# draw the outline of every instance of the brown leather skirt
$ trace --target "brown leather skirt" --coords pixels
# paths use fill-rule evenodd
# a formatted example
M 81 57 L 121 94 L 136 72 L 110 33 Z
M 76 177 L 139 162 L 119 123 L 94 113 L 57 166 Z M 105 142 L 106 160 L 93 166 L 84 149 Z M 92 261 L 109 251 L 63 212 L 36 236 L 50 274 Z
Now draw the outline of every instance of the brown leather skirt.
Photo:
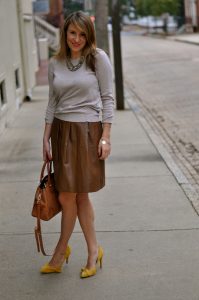
M 51 135 L 51 139 L 53 162 L 55 177 L 55 185 L 58 192 L 70 192 L 79 193 L 94 192 L 104 187 L 105 183 L 105 165 L 104 160 L 100 160 L 98 156 L 98 144 L 102 134 L 102 126 L 101 122 L 75 122 L 63 121 L 55 118 L 52 125 Z

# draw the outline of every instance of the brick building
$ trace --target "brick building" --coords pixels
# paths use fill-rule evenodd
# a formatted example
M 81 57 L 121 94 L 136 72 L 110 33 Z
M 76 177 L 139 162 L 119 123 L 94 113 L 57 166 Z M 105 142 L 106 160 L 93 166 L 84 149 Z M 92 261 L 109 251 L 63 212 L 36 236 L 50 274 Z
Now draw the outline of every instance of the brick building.
M 199 0 L 184 0 L 185 12 L 185 18 L 187 29 L 187 30 L 194 31 L 194 32 L 199 31 Z

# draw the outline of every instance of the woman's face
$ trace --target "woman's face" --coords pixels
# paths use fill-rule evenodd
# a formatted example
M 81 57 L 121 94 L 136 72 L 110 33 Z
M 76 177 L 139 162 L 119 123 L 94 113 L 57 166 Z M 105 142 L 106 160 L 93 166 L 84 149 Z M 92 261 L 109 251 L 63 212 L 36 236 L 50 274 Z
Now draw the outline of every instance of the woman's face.
M 70 24 L 67 31 L 67 43 L 71 51 L 71 56 L 81 56 L 81 53 L 86 44 L 86 36 L 84 32 L 80 29 L 72 24 Z

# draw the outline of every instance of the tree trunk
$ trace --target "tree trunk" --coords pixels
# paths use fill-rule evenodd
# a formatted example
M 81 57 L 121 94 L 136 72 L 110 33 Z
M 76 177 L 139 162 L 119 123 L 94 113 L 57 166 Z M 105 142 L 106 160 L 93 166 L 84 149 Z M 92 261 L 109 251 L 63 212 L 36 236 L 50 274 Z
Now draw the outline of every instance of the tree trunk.
M 108 32 L 107 28 L 108 18 L 108 0 L 96 0 L 95 6 L 96 18 L 95 22 L 96 28 L 97 46 L 98 47 L 102 49 L 108 54 L 109 54 Z

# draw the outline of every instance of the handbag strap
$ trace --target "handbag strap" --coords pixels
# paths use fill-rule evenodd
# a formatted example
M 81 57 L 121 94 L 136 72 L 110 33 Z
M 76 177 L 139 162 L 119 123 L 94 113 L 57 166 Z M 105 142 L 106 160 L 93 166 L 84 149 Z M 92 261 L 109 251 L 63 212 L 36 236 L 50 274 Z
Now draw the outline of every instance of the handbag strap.
M 44 256 L 51 256 L 50 254 L 46 254 L 45 250 L 44 249 L 42 234 L 41 227 L 41 219 L 40 217 L 41 205 L 38 201 L 37 206 L 37 224 L 35 228 L 35 236 L 37 247 L 38 252 L 40 252 L 41 251 Z M 40 182 L 41 182 L 44 176 L 44 172 L 47 165 L 48 178 L 49 182 L 51 182 L 50 173 L 51 175 L 52 167 L 52 161 L 44 161 L 41 171 L 40 178 Z
M 44 172 L 47 165 L 47 171 L 49 183 L 51 180 L 50 175 L 52 171 L 52 161 L 44 161 L 41 171 L 40 178 L 40 182 L 41 182 L 44 176 Z
M 44 249 L 43 241 L 42 236 L 41 225 L 40 212 L 41 206 L 39 202 L 37 205 L 37 226 L 35 228 L 35 237 L 37 245 L 37 249 L 39 253 L 41 249 L 42 254 L 45 256 L 51 256 L 50 254 L 46 254 L 46 253 Z

